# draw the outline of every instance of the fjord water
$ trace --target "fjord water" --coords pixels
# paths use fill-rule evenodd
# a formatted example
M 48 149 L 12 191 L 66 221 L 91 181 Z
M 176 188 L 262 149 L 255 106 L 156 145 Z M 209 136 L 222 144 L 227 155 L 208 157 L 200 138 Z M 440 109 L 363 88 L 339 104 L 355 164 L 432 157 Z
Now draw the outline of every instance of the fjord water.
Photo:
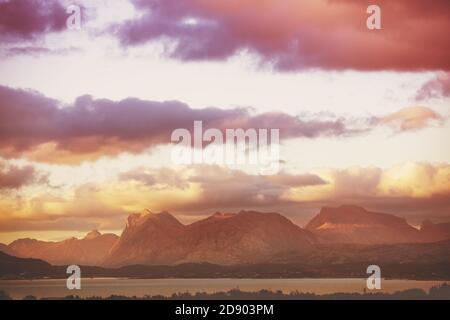
M 366 283 L 366 279 L 239 279 L 127 279 L 94 278 L 90 279 L 82 279 L 81 290 L 67 290 L 65 279 L 16 280 L 0 280 L 0 289 L 15 299 L 21 299 L 29 294 L 39 298 L 63 297 L 71 295 L 77 295 L 81 297 L 106 297 L 114 295 L 143 297 L 145 295 L 158 295 L 169 296 L 175 293 L 188 293 L 204 292 L 208 293 L 225 292 L 234 289 L 252 292 L 259 291 L 263 289 L 274 291 L 280 290 L 287 294 L 294 291 L 307 293 L 324 294 L 341 292 L 350 293 L 363 293 Z M 444 283 L 444 281 L 387 280 L 382 280 L 382 287 L 381 292 L 391 293 L 397 291 L 420 288 L 426 291 L 432 287 Z

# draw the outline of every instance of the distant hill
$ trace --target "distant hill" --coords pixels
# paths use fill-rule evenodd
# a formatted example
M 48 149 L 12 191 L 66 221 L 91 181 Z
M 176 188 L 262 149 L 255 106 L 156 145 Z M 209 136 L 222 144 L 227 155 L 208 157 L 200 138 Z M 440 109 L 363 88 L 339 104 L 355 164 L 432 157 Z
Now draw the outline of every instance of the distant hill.
M 389 214 L 372 212 L 356 206 L 345 205 L 336 208 L 324 207 L 304 228 L 317 235 L 321 241 L 333 243 L 383 244 L 423 242 L 423 238 L 420 231 L 408 224 L 406 220 Z
M 87 234 L 83 239 L 71 238 L 63 241 L 55 242 L 40 241 L 33 239 L 20 239 L 15 241 L 8 245 L 6 252 L 19 257 L 30 258 L 35 258 L 42 259 L 56 265 L 61 264 L 72 264 L 99 265 L 103 261 L 113 245 L 118 240 L 118 236 L 111 234 L 101 234 L 95 230 Z
M 41 277 L 53 274 L 54 268 L 48 263 L 44 261 L 38 259 L 24 258 L 19 258 L 11 256 L 3 252 L 0 252 L 0 277 L 22 277 L 26 278 L 33 277 Z

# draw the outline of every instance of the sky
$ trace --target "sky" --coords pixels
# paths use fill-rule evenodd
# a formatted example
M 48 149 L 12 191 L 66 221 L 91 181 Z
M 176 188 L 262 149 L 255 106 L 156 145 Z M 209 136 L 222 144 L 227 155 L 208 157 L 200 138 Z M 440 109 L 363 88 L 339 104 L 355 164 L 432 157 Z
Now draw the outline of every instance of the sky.
M 450 152 L 448 148 L 450 103 L 450 46 L 448 39 L 450 4 L 445 0 L 428 3 L 418 0 L 378 1 L 335 0 L 111 0 L 86 1 L 0 0 L 0 242 L 7 243 L 23 237 L 53 240 L 82 235 L 92 229 L 120 233 L 129 214 L 149 209 L 154 212 L 168 210 L 184 223 L 190 223 L 216 212 L 237 212 L 244 209 L 279 212 L 302 226 L 325 205 L 353 204 L 403 217 L 417 227 L 425 218 L 437 222 L 450 222 Z M 280 171 L 271 175 L 263 175 L 253 166 L 231 167 L 219 164 L 176 164 L 171 156 L 171 133 L 180 127 L 192 131 L 194 121 L 202 121 L 206 128 L 280 129 Z M 381 11 L 381 29 L 369 30 L 366 25 L 368 4 L 376 3 Z M 80 27 L 68 28 L 68 5 L 80 7 Z

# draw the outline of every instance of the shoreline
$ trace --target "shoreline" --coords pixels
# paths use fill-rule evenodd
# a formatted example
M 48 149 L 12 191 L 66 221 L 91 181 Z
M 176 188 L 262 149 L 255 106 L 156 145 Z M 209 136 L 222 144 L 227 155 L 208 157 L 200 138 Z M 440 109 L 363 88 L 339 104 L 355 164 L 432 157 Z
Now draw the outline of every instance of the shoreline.
M 217 290 L 212 292 L 200 291 L 193 292 L 187 291 L 178 291 L 171 294 L 116 294 L 112 293 L 101 295 L 96 294 L 82 295 L 75 294 L 47 296 L 37 296 L 30 294 L 24 294 L 20 296 L 16 293 L 14 298 L 8 292 L 0 288 L 0 300 L 332 300 L 408 300 L 450 300 L 450 284 L 445 282 L 426 288 L 413 288 L 401 289 L 390 292 L 382 291 L 347 291 L 337 290 L 333 292 L 318 292 L 294 290 L 288 291 L 269 289 L 263 289 L 250 291 L 237 288 L 226 290 Z
M 352 280 L 359 279 L 364 281 L 368 278 L 360 277 L 286 277 L 252 277 L 254 278 L 246 277 L 82 277 L 83 280 L 341 280 L 350 279 Z M 444 282 L 449 281 L 450 283 L 450 278 L 419 278 L 387 277 L 382 277 L 382 280 L 396 281 L 440 281 Z M 15 278 L 0 278 L 0 282 L 7 281 L 28 281 L 51 280 L 67 280 L 67 277 L 44 277 L 22 278 L 19 277 Z

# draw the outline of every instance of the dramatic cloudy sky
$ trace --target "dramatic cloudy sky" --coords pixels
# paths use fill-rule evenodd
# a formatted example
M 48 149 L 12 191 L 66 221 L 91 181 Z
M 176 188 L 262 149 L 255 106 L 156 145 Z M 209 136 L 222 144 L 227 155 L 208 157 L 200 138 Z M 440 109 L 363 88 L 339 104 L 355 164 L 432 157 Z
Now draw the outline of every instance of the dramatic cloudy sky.
M 119 233 L 128 214 L 148 208 L 153 211 L 169 210 L 187 224 L 217 211 L 234 212 L 243 209 L 280 212 L 302 226 L 324 205 L 354 204 L 404 217 L 417 226 L 425 217 L 437 222 L 450 221 L 450 124 L 448 120 L 450 113 L 450 2 L 446 0 L 375 0 L 102 0 L 88 1 L 0 0 L 0 242 L 9 242 L 20 237 L 56 239 L 80 235 L 93 228 Z M 170 134 L 177 128 L 192 129 L 194 120 L 202 120 L 206 128 L 279 128 L 281 140 L 281 171 L 274 175 L 261 175 L 251 166 L 233 168 L 217 165 L 175 165 L 171 158 Z M 382 30 L 368 30 L 366 9 L 370 3 L 381 7 Z M 80 5 L 82 16 L 80 31 L 68 29 L 66 8 L 71 4 Z

